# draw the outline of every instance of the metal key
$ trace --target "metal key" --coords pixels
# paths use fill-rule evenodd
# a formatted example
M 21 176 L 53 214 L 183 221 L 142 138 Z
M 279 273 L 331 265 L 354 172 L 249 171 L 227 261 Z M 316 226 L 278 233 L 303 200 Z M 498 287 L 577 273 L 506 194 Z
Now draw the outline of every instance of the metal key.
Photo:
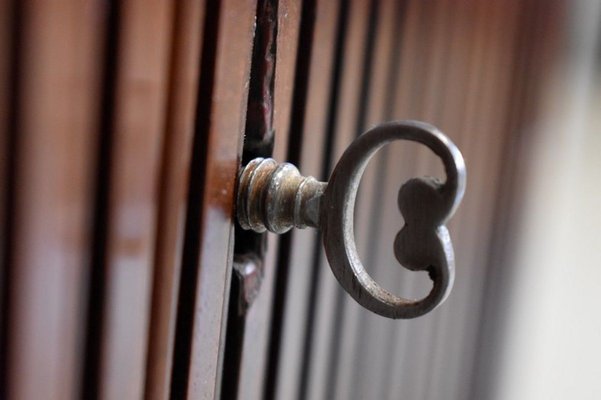
M 237 199 L 237 219 L 242 228 L 260 232 L 268 230 L 275 233 L 283 233 L 293 228 L 313 227 L 323 230 L 323 243 L 329 264 L 339 283 L 363 307 L 388 318 L 414 318 L 428 313 L 444 301 L 452 288 L 454 277 L 454 255 L 451 240 L 445 224 L 459 206 L 465 190 L 466 172 L 463 157 L 451 140 L 432 125 L 416 121 L 396 121 L 378 125 L 362 135 L 349 146 L 338 162 L 328 182 L 319 182 L 315 178 L 302 176 L 294 165 L 287 163 L 278 164 L 274 159 L 255 158 L 240 171 Z M 395 140 L 415 141 L 429 147 L 443 162 L 447 177 L 444 183 L 430 177 L 414 178 L 402 184 L 397 203 L 406 223 L 394 240 L 394 253 L 401 265 L 413 271 L 427 270 L 434 286 L 426 297 L 416 300 L 402 298 L 388 292 L 372 279 L 359 259 L 354 238 L 353 216 L 356 196 L 361 177 L 370 159 L 378 149 Z

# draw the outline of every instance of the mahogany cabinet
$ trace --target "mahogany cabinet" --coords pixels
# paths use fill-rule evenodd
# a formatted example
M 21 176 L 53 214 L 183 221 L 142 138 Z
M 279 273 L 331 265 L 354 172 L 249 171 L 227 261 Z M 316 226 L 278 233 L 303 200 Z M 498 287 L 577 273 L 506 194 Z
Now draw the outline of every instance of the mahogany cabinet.
M 476 352 L 486 344 L 481 322 L 494 276 L 494 251 L 502 251 L 503 223 L 514 191 L 511 164 L 525 145 L 522 130 L 537 94 L 536 71 L 547 49 L 536 40 L 551 31 L 554 9 L 540 0 L 485 1 L 353 0 L 76 0 L 36 1 L 0 0 L 0 399 L 140 399 L 354 399 L 466 399 L 484 367 Z M 338 285 L 328 267 L 317 231 L 297 230 L 280 236 L 251 234 L 236 227 L 233 205 L 239 165 L 258 155 L 295 163 L 303 173 L 325 181 L 337 159 L 353 139 L 378 122 L 397 119 L 421 119 L 439 126 L 461 147 L 469 171 L 465 201 L 450 226 L 456 249 L 457 276 L 454 290 L 444 305 L 422 319 L 390 321 L 362 309 Z M 356 212 L 356 237 L 361 257 L 374 268 L 369 272 L 392 291 L 415 297 L 427 290 L 427 276 L 397 269 L 391 244 L 403 221 L 396 207 L 396 194 L 403 180 L 425 174 L 439 176 L 443 170 L 433 156 L 417 147 L 403 144 L 386 147 L 369 165 L 361 185 Z M 241 280 L 235 267 L 251 257 L 257 270 L 254 281 Z

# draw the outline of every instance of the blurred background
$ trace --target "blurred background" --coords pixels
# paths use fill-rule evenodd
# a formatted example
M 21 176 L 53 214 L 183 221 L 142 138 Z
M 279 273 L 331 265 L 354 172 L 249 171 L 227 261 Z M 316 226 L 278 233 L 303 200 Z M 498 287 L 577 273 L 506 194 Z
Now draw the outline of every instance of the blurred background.
M 498 400 L 601 399 L 601 0 L 177 0 L 76 0 L 32 1 L 0 0 L 0 399 L 140 398 Z M 292 162 L 304 173 L 325 181 L 346 147 L 362 132 L 384 120 L 419 119 L 437 126 L 457 144 L 465 157 L 468 175 L 465 200 L 449 224 L 456 260 L 455 287 L 444 305 L 416 320 L 388 320 L 363 309 L 337 284 L 323 253 L 321 239 L 316 230 L 297 230 L 281 235 L 244 233 L 235 221 L 235 187 L 239 166 L 257 155 Z M 418 299 L 432 287 L 427 274 L 398 267 L 392 248 L 394 237 L 404 225 L 395 201 L 402 181 L 422 174 L 445 178 L 440 160 L 419 145 L 395 143 L 376 153 L 362 179 L 355 210 L 355 233 L 360 257 L 374 279 L 391 292 Z

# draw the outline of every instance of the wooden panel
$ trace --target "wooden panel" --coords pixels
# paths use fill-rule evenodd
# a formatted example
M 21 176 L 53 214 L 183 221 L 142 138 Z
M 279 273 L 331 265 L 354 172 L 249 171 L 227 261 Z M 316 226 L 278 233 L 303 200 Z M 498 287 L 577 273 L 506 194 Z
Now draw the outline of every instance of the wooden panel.
M 392 114 L 397 118 L 416 118 L 434 123 L 433 119 L 441 102 L 441 96 L 436 95 L 445 91 L 441 83 L 444 70 L 437 60 L 445 57 L 446 39 L 448 32 L 448 20 L 451 13 L 449 9 L 433 3 L 409 2 L 407 8 L 404 34 L 406 35 L 401 57 L 403 61 L 399 89 L 405 92 L 399 95 Z M 423 297 L 430 288 L 428 274 L 411 272 L 397 266 L 386 268 L 385 265 L 394 265 L 396 261 L 391 251 L 391 238 L 403 227 L 397 206 L 390 198 L 394 199 L 401 183 L 409 178 L 424 175 L 437 176 L 444 180 L 444 175 L 435 168 L 439 162 L 424 146 L 404 143 L 391 146 L 389 163 L 386 169 L 387 182 L 382 186 L 385 196 L 380 224 L 382 242 L 378 243 L 376 249 L 376 263 L 379 267 L 380 280 L 384 282 L 393 282 L 391 289 L 409 298 Z M 431 322 L 425 317 L 409 321 L 393 321 L 376 320 L 372 315 L 363 321 L 367 328 L 359 348 L 366 346 L 365 358 L 355 376 L 365 376 L 359 390 L 364 395 L 385 397 L 390 394 L 395 399 L 399 393 L 389 391 L 392 383 L 400 377 L 394 376 L 390 377 L 389 368 L 398 360 L 391 357 L 394 347 L 400 345 L 404 348 L 407 327 L 420 324 L 420 343 L 427 343 L 431 329 L 426 328 Z M 386 217 L 386 213 L 396 212 L 396 223 L 391 223 Z M 424 363 L 412 359 L 410 366 L 416 370 Z M 440 84 L 439 92 L 431 90 Z M 440 129 L 447 130 L 443 125 Z M 378 346 L 378 342 L 385 344 Z M 406 388 L 408 393 L 412 389 Z
M 103 2 L 62 1 L 58 2 L 23 2 L 16 5 L 20 10 L 14 23 L 19 25 L 18 50 L 19 79 L 16 83 L 15 115 L 13 155 L 14 192 L 10 241 L 9 273 L 10 317 L 7 342 L 8 360 L 8 397 L 17 399 L 54 398 L 68 399 L 78 397 L 81 373 L 85 322 L 85 285 L 90 265 L 90 250 L 94 155 L 98 132 L 97 128 L 104 14 Z
M 302 55 L 308 58 L 308 76 L 306 102 L 297 106 L 305 108 L 303 112 L 296 110 L 295 118 L 299 120 L 298 124 L 290 127 L 296 131 L 293 137 L 302 136 L 302 147 L 290 148 L 290 161 L 297 161 L 302 174 L 318 177 L 322 174 L 322 154 L 326 144 L 326 125 L 335 58 L 337 21 L 339 12 L 339 3 L 331 1 L 317 0 L 307 12 L 308 19 L 314 13 L 313 27 L 309 25 L 312 40 L 306 44 L 311 48 Z M 266 398 L 274 399 L 296 399 L 300 388 L 300 370 L 303 358 L 304 330 L 306 321 L 307 303 L 313 258 L 313 249 L 317 242 L 317 231 L 307 229 L 294 231 L 290 238 L 289 272 L 286 295 L 281 309 L 273 311 L 281 314 L 280 327 L 272 329 L 271 344 L 281 342 L 279 353 L 272 354 L 269 367 L 272 378 L 267 382 Z
M 98 224 L 107 224 L 104 301 L 98 384 L 100 398 L 141 398 L 144 389 L 150 309 L 156 222 L 158 207 L 157 196 L 162 139 L 165 123 L 172 14 L 172 4 L 168 1 L 145 1 L 133 0 L 119 3 L 117 57 L 111 144 L 108 184 L 108 208 L 106 221 L 97 221 Z
M 418 111 L 423 118 L 430 118 L 435 122 L 461 146 L 461 139 L 464 135 L 466 87 L 475 72 L 465 60 L 469 60 L 479 42 L 473 30 L 482 20 L 478 18 L 473 5 L 466 2 L 450 8 L 445 14 L 450 15 L 452 20 L 446 23 L 452 29 L 442 32 L 442 43 L 439 35 L 437 42 L 442 48 L 430 56 L 432 61 L 440 60 L 420 78 L 426 80 L 423 87 L 426 94 L 422 102 L 422 108 Z M 452 307 L 449 300 L 442 307 L 426 318 L 397 328 L 389 340 L 394 356 L 390 364 L 387 378 L 390 383 L 387 394 L 388 398 L 396 398 L 398 391 L 406 391 L 412 396 L 426 396 L 425 390 L 430 390 L 428 376 L 436 372 L 429 369 L 432 356 L 428 349 L 433 345 L 433 334 L 436 329 L 444 330 L 439 320 L 446 312 L 456 316 L 457 309 Z M 438 3 L 436 7 L 421 10 L 422 21 L 440 15 L 440 8 L 449 7 L 449 3 Z M 417 159 L 417 168 L 412 169 L 414 174 L 420 175 L 432 168 L 421 154 Z M 451 225 L 451 232 L 458 255 L 461 251 L 460 246 L 461 235 Z M 413 26 L 418 37 L 425 31 L 430 29 L 424 24 Z M 450 47 L 445 60 L 440 59 L 438 52 Z M 438 76 L 428 77 L 437 72 Z M 447 336 L 446 341 L 453 340 Z M 456 223 L 457 215 L 452 222 Z M 412 53 L 407 57 L 415 57 Z M 435 85 L 439 86 L 438 92 Z
M 501 35 L 501 23 L 514 27 L 517 8 L 496 6 L 480 2 L 453 3 L 441 1 L 432 3 L 410 2 L 404 20 L 401 72 L 392 114 L 396 118 L 420 118 L 437 124 L 455 140 L 464 151 L 471 169 L 477 168 L 470 181 L 472 188 L 470 199 L 453 222 L 452 234 L 455 239 L 458 255 L 458 279 L 462 280 L 447 303 L 429 316 L 413 321 L 388 321 L 356 309 L 357 316 L 347 310 L 335 315 L 344 318 L 339 338 L 334 329 L 331 345 L 335 350 L 338 341 L 342 347 L 343 361 L 330 361 L 330 368 L 337 370 L 336 394 L 324 397 L 357 398 L 397 398 L 401 392 L 409 397 L 439 398 L 453 392 L 452 398 L 466 398 L 468 389 L 459 383 L 468 381 L 473 355 L 467 348 L 477 328 L 473 309 L 478 307 L 482 284 L 482 268 L 490 224 L 487 220 L 491 217 L 495 183 L 500 170 L 499 152 L 506 133 L 497 128 L 504 117 L 511 73 L 511 51 L 515 40 L 513 35 Z M 376 218 L 377 231 L 357 229 L 358 242 L 376 253 L 375 260 L 366 252 L 365 256 L 374 263 L 376 280 L 397 283 L 396 292 L 418 296 L 424 288 L 423 279 L 412 276 L 395 274 L 381 267 L 396 264 L 386 238 L 393 237 L 403 223 L 396 213 L 394 201 L 399 184 L 406 178 L 423 174 L 440 175 L 440 168 L 434 157 L 421 149 L 412 148 L 409 152 L 392 145 L 394 151 L 388 151 L 388 165 L 377 172 L 382 178 L 377 202 L 368 216 Z M 468 365 L 466 369 L 453 369 L 451 360 Z M 357 226 L 361 225 L 362 200 L 360 196 Z M 367 231 L 372 242 L 366 242 L 360 237 Z M 370 86 L 377 94 L 376 81 L 375 77 Z M 370 171 L 368 167 L 365 180 L 367 184 Z M 378 76 L 376 69 L 368 74 Z M 345 307 L 354 307 L 352 300 Z M 454 323 L 459 318 L 464 322 Z
M 403 181 L 412 176 L 415 147 L 400 143 L 393 143 L 376 155 L 368 167 L 361 186 L 358 218 L 355 224 L 360 253 L 370 273 L 376 280 L 395 293 L 406 295 L 406 291 L 396 285 L 400 274 L 406 278 L 412 275 L 398 266 L 392 252 L 392 240 L 402 225 L 402 218 L 396 206 L 397 191 Z M 346 359 L 354 361 L 351 367 L 341 370 L 346 373 L 341 378 L 337 390 L 353 398 L 369 398 L 382 396 L 383 375 L 382 366 L 389 357 L 390 349 L 383 344 L 392 328 L 401 322 L 383 319 L 365 310 L 358 310 L 354 329 L 349 327 L 343 331 L 344 336 L 354 336 L 355 348 L 347 350 Z M 399 42 L 393 41 L 395 47 L 382 53 L 397 52 L 390 75 L 384 77 L 386 84 L 380 83 L 380 89 L 373 88 L 369 101 L 372 105 L 371 112 L 378 112 L 381 119 L 398 119 L 416 117 L 413 113 L 402 114 L 398 112 L 403 103 L 415 108 L 422 95 L 415 87 L 421 82 L 414 77 L 411 82 L 413 86 L 405 87 L 407 72 L 400 70 L 398 63 L 399 58 L 413 68 L 417 65 L 418 59 L 406 56 L 406 50 L 411 44 L 407 36 L 411 25 L 404 17 L 408 13 L 410 23 L 413 9 L 406 12 L 407 4 L 397 4 L 396 12 L 390 10 L 382 13 L 383 18 L 393 18 L 396 31 L 387 33 L 404 39 Z M 375 107 L 383 101 L 387 104 L 385 109 L 379 110 Z M 347 307 L 357 307 L 350 302 Z M 383 20 L 378 25 L 386 26 Z M 353 372 L 349 376 L 349 369 Z
M 403 372 L 404 382 L 410 382 L 414 385 L 412 391 L 424 395 L 445 393 L 454 398 L 463 398 L 468 395 L 455 390 L 464 391 L 455 384 L 463 368 L 453 368 L 451 372 L 448 367 L 459 362 L 455 357 L 463 357 L 463 353 L 470 352 L 466 347 L 461 351 L 461 346 L 469 346 L 469 332 L 477 326 L 467 318 L 475 313 L 470 310 L 475 300 L 471 294 L 481 284 L 476 277 L 485 261 L 476 262 L 468 257 L 486 244 L 486 227 L 476 228 L 486 216 L 479 212 L 479 204 L 484 200 L 480 195 L 484 186 L 475 177 L 486 174 L 491 184 L 498 170 L 493 161 L 497 150 L 496 139 L 489 136 L 494 130 L 493 125 L 486 128 L 473 123 L 487 114 L 490 106 L 504 97 L 490 96 L 491 85 L 503 85 L 503 73 L 492 78 L 485 76 L 499 64 L 499 49 L 495 41 L 496 24 L 499 20 L 497 10 L 484 2 L 469 5 L 471 18 L 462 23 L 471 23 L 473 29 L 469 36 L 461 39 L 471 43 L 471 51 L 465 71 L 471 71 L 468 76 L 458 78 L 458 82 L 464 82 L 465 103 L 455 113 L 462 113 L 462 119 L 448 120 L 450 114 L 446 113 L 447 125 L 455 126 L 453 134 L 457 134 L 456 140 L 464 153 L 471 172 L 469 179 L 470 189 L 460 211 L 453 221 L 453 228 L 457 252 L 457 276 L 454 294 L 440 314 L 440 318 L 430 330 L 437 333 L 436 337 L 432 338 L 426 343 L 419 343 L 412 337 L 407 337 L 407 348 L 412 350 L 405 353 L 407 359 L 418 359 L 426 351 L 435 351 L 412 372 Z M 476 164 L 478 154 L 486 154 L 492 163 Z M 469 243 L 469 232 L 473 232 L 477 229 L 479 244 Z M 497 104 L 497 110 L 503 115 L 503 104 Z M 498 130 L 494 136 L 499 139 L 505 134 Z M 511 35 L 502 35 L 503 40 L 511 41 Z M 458 52 L 450 54 L 451 60 L 455 59 Z M 447 111 L 455 104 L 448 102 Z M 430 378 L 425 377 L 425 371 L 430 371 Z M 408 331 L 412 336 L 420 334 L 413 331 Z M 511 24 L 511 19 L 507 19 L 503 22 Z M 478 148 L 473 146 L 477 142 L 481 143 Z M 441 364 L 448 366 L 441 369 Z
M 468 396 L 464 391 L 471 385 L 463 383 L 467 377 L 459 378 L 464 368 L 457 368 L 458 357 L 468 356 L 469 336 L 477 326 L 474 320 L 469 320 L 474 313 L 471 309 L 477 302 L 472 293 L 481 285 L 481 280 L 472 278 L 484 270 L 485 260 L 470 259 L 471 255 L 485 247 L 488 239 L 485 226 L 477 227 L 486 216 L 479 211 L 480 205 L 487 201 L 478 194 L 493 189 L 484 189 L 483 182 L 474 179 L 474 175 L 485 176 L 492 185 L 499 170 L 494 161 L 498 146 L 495 142 L 502 139 L 505 133 L 499 130 L 495 132 L 496 124 L 488 122 L 485 127 L 472 122 L 491 112 L 503 116 L 506 96 L 497 90 L 508 85 L 510 69 L 505 67 L 493 72 L 505 63 L 507 54 L 502 48 L 513 42 L 512 35 L 502 35 L 497 23 L 512 24 L 511 7 L 504 7 L 508 13 L 500 19 L 499 9 L 485 2 L 465 3 L 453 4 L 451 16 L 453 25 L 447 46 L 452 47 L 446 58 L 437 62 L 444 65 L 443 80 L 438 83 L 430 82 L 425 103 L 424 117 L 438 124 L 455 140 L 463 152 L 470 171 L 466 199 L 451 224 L 451 234 L 454 240 L 457 257 L 457 276 L 453 292 L 444 306 L 432 314 L 398 330 L 389 343 L 396 347 L 394 361 L 390 369 L 388 381 L 392 383 L 388 394 L 389 398 L 397 398 L 399 390 L 411 397 L 437 398 L 443 396 L 453 398 L 464 398 Z M 436 87 L 444 97 L 439 112 L 432 114 L 432 100 L 436 94 Z M 469 232 L 478 232 L 477 241 L 469 244 Z M 490 162 L 476 162 L 478 155 L 485 156 Z M 439 12 L 443 4 L 438 4 L 432 11 Z M 422 169 L 430 167 L 418 159 Z M 433 54 L 439 58 L 440 50 Z M 477 148 L 473 145 L 476 141 L 480 144 Z M 492 72 L 496 77 L 486 76 Z
M 200 59 L 205 6 L 204 0 L 181 0 L 176 3 L 171 53 L 169 90 L 162 156 L 155 253 L 151 319 L 149 331 L 149 340 L 145 397 L 151 399 L 167 399 L 170 387 L 178 293 L 181 268 L 190 160 L 195 122 Z
M 234 195 L 243 137 L 255 123 L 246 113 L 248 89 L 271 83 L 270 67 L 249 77 L 257 11 L 257 0 L 99 1 L 24 2 L 0 0 L 0 398 L 229 398 L 221 379 L 232 268 Z M 336 0 L 265 0 L 261 3 L 279 10 L 273 109 L 257 100 L 259 118 L 274 114 L 275 159 L 296 163 L 303 174 L 326 180 L 333 166 L 353 138 L 370 125 L 389 119 L 422 119 L 441 127 L 462 149 L 469 169 L 467 197 L 449 226 L 456 250 L 456 285 L 446 304 L 419 320 L 388 321 L 363 309 L 338 286 L 326 262 L 318 232 L 298 230 L 280 238 L 269 234 L 262 290 L 241 325 L 229 326 L 228 337 L 236 336 L 235 359 L 237 397 L 254 399 L 405 398 L 458 399 L 483 397 L 495 376 L 487 347 L 500 322 L 487 314 L 501 313 L 499 280 L 510 276 L 497 256 L 505 250 L 508 208 L 518 184 L 512 181 L 515 167 L 508 168 L 526 112 L 532 112 L 545 47 L 554 42 L 550 23 L 561 2 L 545 15 L 541 0 L 494 2 L 482 0 Z M 428 290 L 426 274 L 401 270 L 393 256 L 392 239 L 403 223 L 395 202 L 400 183 L 413 175 L 441 175 L 440 163 L 422 146 L 393 145 L 378 153 L 365 172 L 358 198 L 355 232 L 360 255 L 373 277 L 392 291 L 413 298 Z
M 444 99 L 448 85 L 447 76 L 449 72 L 447 68 L 448 60 L 454 56 L 449 49 L 449 39 L 452 35 L 455 24 L 456 9 L 451 2 L 432 2 L 427 5 L 418 5 L 414 2 L 410 5 L 415 13 L 414 28 L 416 45 L 407 56 L 416 59 L 412 74 L 406 78 L 419 82 L 412 85 L 414 92 L 420 93 L 415 103 L 407 102 L 399 111 L 403 113 L 412 113 L 416 117 L 435 124 L 456 141 L 458 129 L 440 118 L 445 106 Z M 428 387 L 428 377 L 431 372 L 427 370 L 431 356 L 428 349 L 432 344 L 432 339 L 438 324 L 438 316 L 449 303 L 445 304 L 424 318 L 410 321 L 397 327 L 389 327 L 389 333 L 383 342 L 400 353 L 390 352 L 395 355 L 377 363 L 381 381 L 388 386 L 380 392 L 383 396 L 398 397 L 397 392 L 390 389 L 407 391 L 408 396 L 420 398 Z M 430 175 L 445 179 L 439 160 L 422 145 L 414 152 L 412 165 L 404 166 L 412 176 Z M 426 275 L 408 274 L 399 285 L 399 289 L 406 295 L 413 298 L 422 297 L 430 287 L 429 280 Z M 402 364 L 402 372 L 396 376 L 390 373 L 390 369 Z M 456 232 L 451 232 L 454 239 Z M 458 100 L 462 98 L 456 93 Z
M 366 53 L 369 49 L 370 18 L 373 8 L 372 2 L 360 1 L 351 1 L 347 4 L 343 2 L 343 7 L 348 7 L 348 19 L 341 35 L 342 54 L 338 56 L 341 63 L 338 92 L 331 93 L 336 102 L 331 104 L 326 134 L 332 135 L 332 147 L 325 149 L 331 153 L 327 157 L 325 174 L 319 178 L 326 180 L 335 164 L 346 148 L 359 133 L 358 124 L 362 119 L 362 98 L 365 94 L 360 83 L 364 81 L 366 65 L 369 61 Z M 308 358 L 302 372 L 306 375 L 306 380 L 301 377 L 301 397 L 307 396 L 312 399 L 326 398 L 328 385 L 328 369 L 332 367 L 330 363 L 330 338 L 337 319 L 336 310 L 336 301 L 342 290 L 329 268 L 320 240 L 319 247 L 320 257 L 315 267 L 317 275 L 315 296 L 309 294 L 309 318 L 314 320 L 307 323 L 308 337 L 304 351 Z
M 356 204 L 355 238 L 360 256 L 371 274 L 379 281 L 382 277 L 381 268 L 395 268 L 395 266 L 376 264 L 375 252 L 381 240 L 385 245 L 385 251 L 391 251 L 391 239 L 383 234 L 384 225 L 389 221 L 396 227 L 401 221 L 401 215 L 388 215 L 383 221 L 381 217 L 383 211 L 390 209 L 384 207 L 384 203 L 396 202 L 395 192 L 401 182 L 398 158 L 392 158 L 391 150 L 385 147 L 370 163 L 363 176 Z M 366 71 L 366 85 L 367 93 L 363 97 L 365 104 L 365 114 L 358 127 L 362 132 L 369 127 L 391 118 L 391 113 L 394 106 L 395 88 L 399 58 L 400 46 L 399 39 L 401 32 L 404 3 L 394 1 L 380 1 L 374 11 L 376 20 L 373 35 L 373 53 L 369 55 L 369 67 Z M 363 308 L 345 292 L 340 292 L 336 314 L 339 320 L 337 329 L 331 335 L 332 358 L 330 364 L 327 398 L 352 398 L 357 388 L 364 389 L 357 384 L 362 381 L 364 388 L 375 388 L 375 382 L 381 372 L 363 371 L 366 376 L 355 376 L 356 360 L 359 354 L 370 356 L 370 352 L 359 348 L 360 340 L 368 325 L 364 319 L 372 314 Z M 382 341 L 382 338 L 370 337 L 369 343 L 360 343 L 364 346 L 372 346 Z M 381 321 L 382 317 L 374 316 L 370 322 Z M 380 344 L 374 350 L 385 349 Z
M 454 379 L 452 389 L 457 399 L 469 396 L 472 384 L 463 384 L 470 381 L 476 350 L 470 343 L 475 343 L 478 332 L 485 274 L 488 268 L 488 253 L 492 235 L 495 200 L 498 195 L 500 177 L 504 167 L 503 145 L 511 133 L 502 125 L 508 116 L 508 109 L 512 102 L 510 89 L 514 80 L 513 60 L 521 16 L 525 11 L 522 2 L 509 2 L 502 6 L 496 3 L 489 9 L 485 31 L 479 35 L 486 37 L 485 50 L 479 68 L 481 72 L 480 81 L 473 90 L 473 107 L 468 108 L 467 122 L 464 128 L 466 132 L 478 132 L 470 137 L 463 137 L 465 141 L 461 144 L 465 149 L 467 162 L 471 167 L 470 182 L 472 189 L 465 197 L 462 214 L 458 214 L 456 224 L 464 224 L 464 228 L 456 233 L 462 237 L 462 258 L 457 257 L 464 269 L 458 269 L 458 276 L 461 280 L 456 287 L 455 304 L 461 304 L 461 318 L 455 318 L 447 325 L 455 338 L 461 338 L 461 345 L 453 346 L 446 357 L 436 365 L 462 365 L 452 375 L 446 376 L 440 371 L 439 376 L 446 380 Z M 444 346 L 444 338 L 439 338 L 440 346 Z
M 217 12 L 217 39 L 215 45 L 214 78 L 209 80 L 211 99 L 202 103 L 206 108 L 198 109 L 201 114 L 197 133 L 205 137 L 204 148 L 201 149 L 204 156 L 203 175 L 195 178 L 203 189 L 199 199 L 202 204 L 198 221 L 193 221 L 199 228 L 200 245 L 198 270 L 195 282 L 198 295 L 194 301 L 189 369 L 186 386 L 188 398 L 218 398 L 219 393 L 224 337 L 225 312 L 230 284 L 233 242 L 232 217 L 234 198 L 234 185 L 238 170 L 245 117 L 254 18 L 256 5 L 254 1 L 227 0 L 223 2 Z M 172 395 L 179 396 L 180 392 L 172 392 Z
M 281 237 L 268 233 L 267 251 L 265 255 L 264 276 L 260 292 L 247 314 L 240 370 L 239 394 L 238 399 L 262 399 L 267 365 L 271 314 L 275 284 L 276 269 L 281 267 L 278 257 L 282 241 Z M 278 4 L 277 33 L 273 117 L 274 141 L 273 158 L 280 162 L 287 161 L 289 128 L 295 72 L 300 23 L 300 2 L 292 0 L 279 0 Z
M 457 49 L 449 50 L 449 39 L 452 35 L 457 15 L 454 8 L 450 2 L 430 3 L 428 8 L 417 2 L 410 2 L 408 6 L 405 35 L 405 45 L 402 52 L 401 80 L 399 90 L 408 91 L 399 100 L 395 107 L 395 114 L 404 117 L 421 118 L 436 124 L 446 133 L 456 140 L 456 126 L 449 125 L 448 121 L 441 121 L 440 114 L 444 104 L 443 99 L 448 85 L 444 77 L 452 72 L 453 64 L 447 61 L 454 56 L 451 51 L 456 51 L 461 60 L 466 55 Z M 429 358 L 418 344 L 429 346 L 436 319 L 427 316 L 418 320 L 413 320 L 387 327 L 388 333 L 383 340 L 388 350 L 384 359 L 375 363 L 380 374 L 376 383 L 383 398 L 397 398 L 399 391 L 407 391 L 412 396 L 420 396 L 413 391 L 423 389 L 421 379 L 428 378 L 423 368 Z M 409 158 L 410 162 L 402 164 L 402 169 L 406 170 L 405 180 L 408 176 L 432 175 L 444 177 L 436 157 L 419 145 L 408 154 L 406 150 L 400 153 Z M 397 286 L 396 290 L 406 296 L 415 297 L 423 295 L 428 288 L 424 288 L 425 276 L 418 276 L 414 273 L 409 273 L 404 276 L 394 278 Z M 460 107 L 462 99 L 461 93 L 454 93 L 455 99 L 451 104 Z M 409 346 L 416 346 L 418 356 L 409 358 L 405 355 L 413 350 Z M 444 305 L 431 315 L 439 314 L 448 304 Z M 397 371 L 398 366 L 405 368 L 402 372 Z M 430 23 L 438 28 L 432 30 Z M 465 68 L 460 72 L 465 75 Z M 458 109 L 453 110 L 459 115 Z M 416 379 L 415 383 L 409 380 Z

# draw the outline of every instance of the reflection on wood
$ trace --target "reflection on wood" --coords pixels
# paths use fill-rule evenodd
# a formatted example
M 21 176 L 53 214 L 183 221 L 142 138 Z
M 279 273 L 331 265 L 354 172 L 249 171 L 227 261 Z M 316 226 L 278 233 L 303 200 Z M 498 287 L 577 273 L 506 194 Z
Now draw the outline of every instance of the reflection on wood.
M 99 12 L 96 16 L 89 13 L 86 5 L 76 1 L 34 3 L 15 3 L 18 19 L 11 21 L 18 30 L 16 59 L 12 60 L 19 68 L 14 86 L 14 123 L 8 125 L 14 146 L 11 150 L 13 183 L 11 218 L 6 269 L 10 319 L 4 328 L 8 336 L 3 353 L 8 352 L 7 380 L 8 398 L 78 398 L 83 362 L 82 356 L 85 333 L 85 303 L 84 296 L 90 264 L 91 221 L 93 202 L 95 148 L 98 136 L 99 84 L 102 62 L 103 10 L 100 3 L 94 3 Z

